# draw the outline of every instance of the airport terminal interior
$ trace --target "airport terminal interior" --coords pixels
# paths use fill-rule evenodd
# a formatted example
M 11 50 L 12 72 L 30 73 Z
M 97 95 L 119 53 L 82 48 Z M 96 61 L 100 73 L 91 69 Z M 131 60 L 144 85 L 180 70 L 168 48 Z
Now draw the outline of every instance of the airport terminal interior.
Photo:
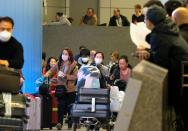
M 54 131 L 58 130 L 67 131 L 71 130 L 74 131 L 188 131 L 188 107 L 187 103 L 188 97 L 188 0 L 0 0 L 0 131 Z

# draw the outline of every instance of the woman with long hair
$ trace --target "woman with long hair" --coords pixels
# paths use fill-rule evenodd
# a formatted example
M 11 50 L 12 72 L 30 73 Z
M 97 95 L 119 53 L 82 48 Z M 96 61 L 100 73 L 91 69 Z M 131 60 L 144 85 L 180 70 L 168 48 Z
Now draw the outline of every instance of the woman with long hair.
M 75 82 L 77 78 L 77 68 L 76 63 L 74 60 L 73 54 L 70 48 L 65 48 L 61 53 L 59 57 L 59 60 L 56 65 L 51 68 L 44 76 L 45 77 L 51 77 L 54 75 L 52 74 L 57 74 L 57 78 L 51 80 L 51 84 L 52 82 L 54 86 L 55 85 L 56 90 L 56 94 L 55 92 L 58 102 L 58 120 L 57 129 L 59 130 L 61 129 L 63 124 L 64 112 L 68 111 L 68 115 L 70 115 L 70 106 L 73 102 L 74 103 L 76 95 L 75 88 Z M 70 117 L 68 117 L 68 128 L 70 128 L 72 127 L 72 123 Z

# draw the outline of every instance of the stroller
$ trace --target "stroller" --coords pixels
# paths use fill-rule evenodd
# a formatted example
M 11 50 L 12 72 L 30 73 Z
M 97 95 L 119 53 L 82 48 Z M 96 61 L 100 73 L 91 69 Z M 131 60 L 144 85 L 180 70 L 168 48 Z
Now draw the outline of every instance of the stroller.
M 110 131 L 110 120 L 111 116 L 110 109 L 110 90 L 108 89 L 103 89 L 99 87 L 99 75 L 96 75 L 98 71 L 100 73 L 96 67 L 89 66 L 87 67 L 83 67 L 86 69 L 82 69 L 86 72 L 82 72 L 84 73 L 79 76 L 83 76 L 83 74 L 87 74 L 87 76 L 85 76 L 82 78 L 80 78 L 80 81 L 82 81 L 82 87 L 78 89 L 77 95 L 77 99 L 75 103 L 73 104 L 71 112 L 71 116 L 73 121 L 73 131 L 76 131 L 77 129 L 77 125 L 81 125 L 86 127 L 86 131 L 94 130 L 97 131 L 102 127 L 102 128 L 106 128 L 107 131 Z M 79 82 L 79 77 L 78 80 L 78 85 L 81 85 Z M 86 78 L 86 80 L 83 80 L 83 78 Z M 83 81 L 85 81 L 85 84 L 83 84 Z

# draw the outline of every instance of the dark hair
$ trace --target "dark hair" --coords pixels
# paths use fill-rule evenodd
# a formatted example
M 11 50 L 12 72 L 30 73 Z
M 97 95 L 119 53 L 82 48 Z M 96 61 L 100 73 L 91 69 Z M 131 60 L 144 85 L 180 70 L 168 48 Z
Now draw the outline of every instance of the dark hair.
M 80 57 L 83 57 L 90 56 L 90 50 L 85 48 L 81 50 L 80 53 Z
M 144 7 L 150 7 L 154 5 L 157 5 L 163 8 L 164 8 L 164 5 L 160 2 L 162 1 L 156 0 L 150 0 L 144 4 Z
M 95 54 L 95 58 L 97 54 L 101 54 L 104 61 L 104 53 L 102 52 L 98 52 Z
M 136 9 L 141 9 L 143 7 L 139 4 L 137 4 L 133 7 Z
M 42 52 L 42 60 L 46 60 L 46 52 Z
M 83 45 L 82 44 L 79 48 L 79 50 L 85 49 L 87 48 Z
M 181 1 L 177 0 L 170 0 L 165 3 L 165 8 L 169 16 L 171 16 L 173 11 L 177 8 L 179 7 L 183 7 L 183 3 Z
M 14 27 L 14 20 L 10 17 L 6 16 L 4 17 L 0 17 L 0 23 L 4 21 L 4 22 L 8 22 L 12 24 L 12 27 Z
M 119 60 L 120 62 L 121 59 L 126 60 L 124 61 L 128 64 L 128 68 L 132 69 L 132 66 L 128 63 L 129 61 L 128 62 L 128 57 L 126 55 L 122 55 Z
M 63 12 L 58 12 L 55 14 L 59 16 L 59 17 L 63 16 Z
M 119 60 L 124 59 L 127 64 L 128 62 L 128 57 L 126 55 L 122 55 Z
M 49 57 L 47 61 L 46 68 L 46 72 L 51 68 L 50 65 L 50 63 L 51 59 L 55 59 L 57 62 L 57 58 L 53 57 Z
M 59 57 L 58 64 L 58 68 L 59 70 L 63 61 L 62 58 L 63 51 L 66 50 L 68 52 L 69 56 L 69 60 L 71 64 L 74 62 L 74 58 L 72 50 L 70 48 L 66 48 L 63 50 L 62 51 Z
M 73 23 L 74 19 L 72 17 L 68 17 L 69 22 L 72 23 Z

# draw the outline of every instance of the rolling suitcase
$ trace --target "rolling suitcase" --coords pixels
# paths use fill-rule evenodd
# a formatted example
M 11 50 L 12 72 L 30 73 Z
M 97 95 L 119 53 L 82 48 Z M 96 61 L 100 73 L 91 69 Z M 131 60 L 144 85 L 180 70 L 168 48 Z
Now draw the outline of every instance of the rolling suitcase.
M 90 88 L 80 88 L 79 92 L 78 93 L 78 103 L 91 103 L 92 98 L 95 98 L 97 104 L 109 104 L 110 102 L 110 90 L 108 89 L 104 89 L 98 88 L 100 89 Z
M 0 131 L 24 131 L 24 123 L 22 119 L 12 118 L 4 117 L 0 117 Z
M 104 105 L 100 104 L 96 104 L 95 107 L 95 111 L 92 111 L 92 105 L 90 104 L 73 104 L 72 111 L 71 110 L 71 115 L 73 118 L 86 117 L 92 117 L 104 119 L 108 119 L 110 116 L 110 105 L 108 104 Z
M 42 102 L 41 106 L 42 104 L 41 109 L 42 109 L 41 112 L 41 129 L 45 128 L 49 128 L 52 129 L 52 99 L 50 95 L 49 93 L 49 95 L 41 96 L 41 102 Z
M 26 109 L 26 113 L 28 117 L 29 116 L 28 122 L 27 122 L 26 126 L 26 130 L 29 131 L 27 130 L 34 131 L 39 131 L 41 127 L 41 101 L 40 97 L 37 97 L 30 95 L 27 94 L 26 97 L 30 100 L 29 105 Z
M 22 118 L 26 117 L 26 113 L 25 113 L 27 101 L 27 99 L 24 95 L 20 94 L 3 93 L 2 93 L 0 94 L 0 98 L 1 104 L 2 102 L 4 103 L 4 108 L 2 107 L 3 105 L 2 103 L 1 106 L 1 108 L 3 108 L 4 111 L 0 111 L 0 116 L 5 116 L 9 117 Z
M 2 66 L 0 66 L 0 92 L 8 92 L 15 93 L 19 93 L 20 87 L 20 74 L 17 72 L 13 71 L 13 69 Z
M 57 105 L 58 106 L 57 98 L 55 96 L 55 91 L 52 90 L 51 92 L 52 104 L 52 125 L 56 125 L 58 122 L 58 114 L 57 113 L 58 109 Z

